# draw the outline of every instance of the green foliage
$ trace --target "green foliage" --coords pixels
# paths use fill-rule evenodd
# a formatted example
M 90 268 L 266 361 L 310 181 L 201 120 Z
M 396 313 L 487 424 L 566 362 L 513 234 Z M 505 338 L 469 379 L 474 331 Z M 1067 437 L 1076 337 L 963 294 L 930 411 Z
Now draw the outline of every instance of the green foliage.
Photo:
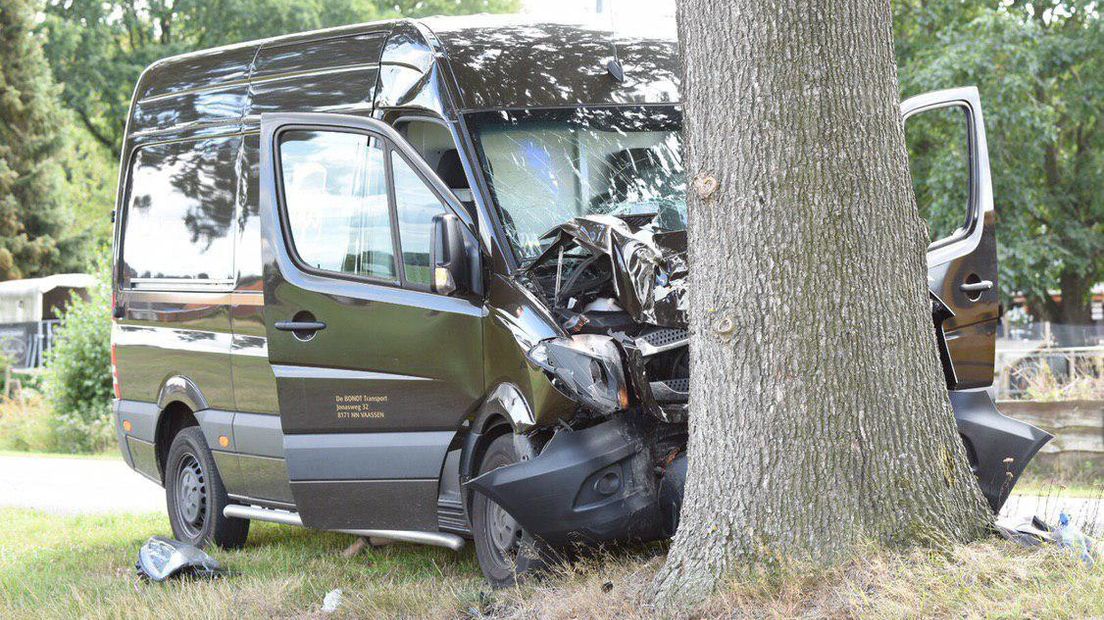
M 57 101 L 58 88 L 53 81 L 39 38 L 34 33 L 35 5 L 27 0 L 5 0 L 0 6 L 0 158 L 0 280 L 37 276 L 71 268 L 80 262 L 81 238 L 66 233 L 65 174 L 57 159 L 65 150 L 64 133 L 69 117 Z
M 91 289 L 87 300 L 74 296 L 64 314 L 53 345 L 47 354 L 46 367 L 45 395 L 52 412 L 53 427 L 58 449 L 64 452 L 97 452 L 110 445 L 113 440 L 111 417 L 112 383 L 110 371 L 110 254 L 102 251 L 97 263 L 98 284 Z
M 999 223 L 1002 292 L 1022 292 L 1044 318 L 1071 323 L 1089 322 L 1088 301 L 1092 285 L 1104 279 L 1104 191 L 1104 128 L 1100 105 L 1104 97 L 1104 25 L 1092 2 L 986 2 L 956 0 L 908 1 L 895 3 L 896 48 L 904 97 L 930 90 L 967 85 L 978 85 L 983 101 Z M 927 173 L 945 178 L 917 180 L 932 187 L 951 187 L 948 176 L 936 169 Z M 1061 302 L 1053 301 L 1047 290 L 1061 290 Z
M 89 250 L 112 243 L 113 226 L 111 216 L 114 206 L 118 169 L 118 160 L 110 150 L 91 137 L 83 127 L 71 123 L 66 129 L 68 145 L 61 161 L 65 170 L 64 201 L 68 206 L 71 216 L 67 226 L 68 233 L 87 240 L 84 249 L 73 258 L 87 264 Z

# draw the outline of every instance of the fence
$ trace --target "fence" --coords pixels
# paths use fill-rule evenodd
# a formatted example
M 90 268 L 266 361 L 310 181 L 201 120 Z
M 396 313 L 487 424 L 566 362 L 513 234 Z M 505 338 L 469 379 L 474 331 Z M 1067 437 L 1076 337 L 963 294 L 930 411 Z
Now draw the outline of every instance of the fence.
M 1039 427 L 1053 434 L 1055 438 L 1042 448 L 1037 459 L 1045 466 L 1068 470 L 1083 470 L 1087 467 L 1104 465 L 1104 400 L 1070 400 L 1050 402 L 1028 401 L 1002 401 L 997 403 L 998 409 L 1006 415 Z
M 1074 399 L 1104 399 L 1104 325 L 1069 325 L 1040 322 L 1021 324 L 1005 321 L 999 328 L 995 364 L 995 389 L 997 399 L 1069 400 Z
M 1046 322 L 1032 322 L 1024 324 L 1016 324 L 1009 321 L 1002 321 L 998 331 L 998 340 L 1005 343 L 1019 343 L 1032 342 L 1050 346 L 1075 347 L 1104 345 L 1104 324 L 1091 324 L 1071 325 Z
M 46 353 L 52 345 L 56 329 L 61 321 L 56 319 L 18 323 L 0 324 L 0 352 L 9 359 L 13 367 L 19 369 L 38 368 L 43 365 Z
M 1082 347 L 1024 349 L 998 349 L 996 353 L 996 375 L 995 379 L 996 395 L 997 399 L 1027 399 L 1048 401 L 1078 399 L 1104 399 L 1104 346 Z

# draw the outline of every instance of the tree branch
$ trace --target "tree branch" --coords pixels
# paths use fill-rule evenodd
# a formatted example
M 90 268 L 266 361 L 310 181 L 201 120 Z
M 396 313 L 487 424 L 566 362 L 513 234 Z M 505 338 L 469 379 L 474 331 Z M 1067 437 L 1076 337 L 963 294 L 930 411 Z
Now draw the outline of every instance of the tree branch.
M 120 151 L 114 140 L 104 134 L 96 125 L 88 115 L 86 111 L 80 108 L 73 108 L 84 127 L 95 140 L 111 150 L 114 155 L 118 155 Z

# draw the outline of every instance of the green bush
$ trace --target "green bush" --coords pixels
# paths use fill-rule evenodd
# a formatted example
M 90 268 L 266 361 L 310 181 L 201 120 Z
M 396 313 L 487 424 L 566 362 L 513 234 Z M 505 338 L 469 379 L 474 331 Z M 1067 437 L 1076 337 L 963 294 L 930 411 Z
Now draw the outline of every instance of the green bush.
M 74 296 L 65 312 L 51 348 L 47 353 L 44 392 L 49 405 L 57 448 L 64 452 L 97 452 L 108 448 L 114 439 L 111 411 L 113 391 L 110 369 L 110 258 L 102 251 L 97 261 L 97 285 L 90 290 L 88 300 Z

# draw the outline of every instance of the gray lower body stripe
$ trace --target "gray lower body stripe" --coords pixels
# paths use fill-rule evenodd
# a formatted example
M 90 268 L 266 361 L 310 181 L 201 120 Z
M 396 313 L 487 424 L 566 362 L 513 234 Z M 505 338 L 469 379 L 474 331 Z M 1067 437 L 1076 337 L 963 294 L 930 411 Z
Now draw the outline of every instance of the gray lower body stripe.
M 437 480 L 448 448 L 455 434 L 452 430 L 428 432 L 344 433 L 285 435 L 284 446 L 290 481 L 425 479 Z

